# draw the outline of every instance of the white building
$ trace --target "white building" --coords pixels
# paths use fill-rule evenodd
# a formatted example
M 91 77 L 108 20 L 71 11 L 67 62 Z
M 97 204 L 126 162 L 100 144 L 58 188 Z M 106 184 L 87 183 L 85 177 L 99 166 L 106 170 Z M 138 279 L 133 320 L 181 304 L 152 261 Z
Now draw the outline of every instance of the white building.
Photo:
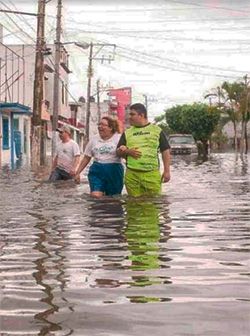
M 1 84 L 0 97 L 0 102 L 20 103 L 29 108 L 32 113 L 33 105 L 33 98 L 34 94 L 33 90 L 35 75 L 34 71 L 35 67 L 36 45 L 11 45 L 5 46 L 0 43 L 0 79 Z M 53 109 L 54 68 L 54 63 L 55 45 L 48 45 L 44 57 L 44 93 L 41 118 L 46 121 L 47 132 L 46 143 L 47 154 L 51 154 L 52 123 L 51 125 Z M 68 103 L 68 76 L 70 72 L 68 65 L 68 60 L 69 56 L 65 48 L 62 45 L 59 72 L 60 72 L 59 89 L 59 123 L 68 123 L 71 116 L 71 112 Z M 30 132 L 31 126 L 30 121 L 30 117 L 23 116 L 13 118 L 19 120 L 14 122 L 21 133 L 21 152 L 28 156 L 30 152 Z M 9 154 L 6 146 L 2 145 L 2 164 L 8 163 L 9 159 Z M 1 124 L 2 134 L 4 126 L 6 132 L 6 117 L 2 117 Z M 72 134 L 74 139 L 79 131 L 76 127 L 72 127 Z M 45 55 L 49 49 L 52 55 Z M 4 61 L 4 67 L 1 66 Z M 9 132 L 11 131 L 9 127 Z
M 24 99 L 24 75 L 26 62 L 20 50 L 16 51 L 0 42 L 0 167 L 4 165 L 10 165 L 14 167 L 16 160 L 30 153 L 30 124 L 31 112 Z
M 33 107 L 35 67 L 36 46 L 18 44 L 5 46 L 0 43 L 0 64 L 5 58 L 5 66 L 0 68 L 0 79 L 2 90 L 0 90 L 0 102 L 4 103 L 9 102 L 22 104 L 29 109 L 26 114 L 20 114 L 26 112 L 21 108 L 19 115 L 16 113 L 13 121 L 16 133 L 20 133 L 21 148 L 18 151 L 22 153 L 22 157 L 29 157 L 30 150 L 31 120 L 30 122 Z M 68 65 L 69 63 L 69 55 L 63 45 L 61 51 L 59 85 L 59 105 L 58 126 L 65 124 L 70 125 L 73 139 L 83 148 L 84 140 L 86 117 L 86 102 L 69 103 L 69 98 L 68 86 L 70 70 Z M 52 125 L 54 81 L 54 63 L 55 45 L 47 45 L 44 54 L 44 93 L 41 118 L 45 121 L 47 131 L 46 144 L 47 157 L 51 155 Z M 97 127 L 99 118 L 110 113 L 110 106 L 109 101 L 97 103 L 93 101 L 90 104 L 91 117 L 90 115 L 90 138 L 98 132 Z M 2 153 L 2 163 L 7 165 L 10 161 L 10 150 L 11 146 L 6 146 L 7 138 L 11 139 L 10 115 L 7 127 L 6 116 L 0 117 L 0 131 L 0 142 L 3 129 L 8 129 L 9 136 L 4 138 L 4 146 L 2 141 L 1 145 Z

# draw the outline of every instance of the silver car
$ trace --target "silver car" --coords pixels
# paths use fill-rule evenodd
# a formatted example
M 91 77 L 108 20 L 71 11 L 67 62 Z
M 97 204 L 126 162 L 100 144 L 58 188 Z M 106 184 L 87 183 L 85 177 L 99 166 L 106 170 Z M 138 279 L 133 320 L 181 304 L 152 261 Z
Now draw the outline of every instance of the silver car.
M 198 150 L 197 145 L 192 135 L 193 134 L 171 134 L 173 135 L 169 135 L 169 141 L 171 148 L 171 154 L 176 155 L 189 155 L 193 154 L 196 155 L 198 154 Z

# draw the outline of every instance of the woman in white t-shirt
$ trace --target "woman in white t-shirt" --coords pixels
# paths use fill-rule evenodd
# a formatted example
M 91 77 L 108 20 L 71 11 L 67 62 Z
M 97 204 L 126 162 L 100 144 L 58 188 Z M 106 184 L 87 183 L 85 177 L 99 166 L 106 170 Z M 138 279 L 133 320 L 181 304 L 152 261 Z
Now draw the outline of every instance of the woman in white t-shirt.
M 83 159 L 81 161 L 76 173 L 75 180 L 79 182 L 80 180 L 80 174 L 93 158 L 94 161 L 89 170 L 88 177 L 90 187 L 91 195 L 98 198 L 104 195 L 111 196 L 117 194 L 121 194 L 123 186 L 124 170 L 121 160 L 116 154 L 117 145 L 121 136 L 118 132 L 118 122 L 110 117 L 103 117 L 98 125 L 98 129 L 99 135 L 94 136 L 88 143 L 85 150 Z

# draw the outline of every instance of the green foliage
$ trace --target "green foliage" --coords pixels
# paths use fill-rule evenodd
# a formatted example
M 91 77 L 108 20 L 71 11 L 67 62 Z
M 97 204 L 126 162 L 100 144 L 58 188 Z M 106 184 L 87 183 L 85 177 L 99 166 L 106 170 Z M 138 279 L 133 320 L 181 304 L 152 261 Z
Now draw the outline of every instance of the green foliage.
M 163 115 L 157 116 L 155 117 L 154 120 L 156 123 L 157 124 L 158 124 L 163 121 L 165 121 L 165 114 L 161 114 Z
M 194 137 L 196 141 L 200 141 L 205 143 L 209 140 L 217 125 L 219 121 L 220 117 L 220 112 L 217 107 L 208 106 L 207 104 L 195 103 L 191 105 L 186 104 L 184 105 L 178 105 L 170 109 L 166 110 L 166 119 L 169 126 L 174 132 L 179 133 L 191 133 Z
M 166 118 L 165 114 L 163 114 L 154 118 L 155 123 L 167 134 L 170 134 L 174 132 L 170 129 L 170 128 L 168 124 L 166 122 Z
M 236 82 L 230 83 L 226 81 L 222 84 L 221 88 L 225 91 L 227 95 L 227 99 L 230 101 L 233 101 L 237 103 L 239 102 L 242 96 L 242 94 L 244 91 L 244 85 L 245 84 Z
M 218 125 L 215 130 L 211 137 L 211 141 L 212 147 L 219 149 L 228 142 L 228 137 L 224 134 L 222 130 L 221 125 Z

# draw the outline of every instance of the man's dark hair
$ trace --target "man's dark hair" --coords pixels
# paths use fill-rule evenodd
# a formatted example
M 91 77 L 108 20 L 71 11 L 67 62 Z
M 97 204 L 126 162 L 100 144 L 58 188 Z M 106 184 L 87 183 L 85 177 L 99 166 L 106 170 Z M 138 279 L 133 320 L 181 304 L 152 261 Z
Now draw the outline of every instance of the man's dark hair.
M 136 104 L 132 104 L 130 107 L 130 110 L 132 110 L 132 109 L 136 111 L 138 114 L 143 115 L 146 119 L 147 117 L 147 110 L 145 106 L 143 104 L 139 103 L 134 103 Z

